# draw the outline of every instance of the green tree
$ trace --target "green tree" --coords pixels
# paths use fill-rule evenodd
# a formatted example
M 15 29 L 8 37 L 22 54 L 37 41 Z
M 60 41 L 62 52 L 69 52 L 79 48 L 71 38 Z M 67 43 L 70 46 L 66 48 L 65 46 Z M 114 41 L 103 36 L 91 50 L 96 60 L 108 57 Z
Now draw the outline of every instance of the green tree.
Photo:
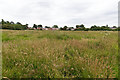
M 58 25 L 55 25 L 51 28 L 58 28 Z
M 12 20 L 10 23 L 11 24 L 15 24 Z
M 1 22 L 3 26 L 5 24 L 5 22 L 2 18 L 2 20 Z
M 64 25 L 63 30 L 67 30 L 67 28 L 69 27 L 65 26 Z
M 79 25 L 76 25 L 76 28 L 85 28 L 83 24 Z
M 49 26 L 45 26 L 45 28 L 51 28 Z
M 6 29 L 17 30 L 24 30 L 28 28 L 28 24 L 24 25 L 23 25 L 19 22 L 18 22 L 15 24 L 12 20 L 11 22 L 7 21 L 4 21 L 3 18 L 1 22 L 2 24 L 2 29 Z
M 23 25 L 19 22 L 15 23 L 21 25 Z
M 37 30 L 37 25 L 35 24 L 34 23 L 33 28 L 36 28 Z
M 75 28 L 73 27 L 69 27 L 68 31 L 69 30 L 71 30 Z
M 89 28 L 85 28 L 84 32 L 85 31 L 89 31 L 90 29 Z
M 113 28 L 118 28 L 115 26 L 113 26 Z
M 94 25 L 95 26 L 91 26 L 90 30 L 95 31 L 97 30 L 98 26 Z
M 40 25 L 38 25 L 39 28 L 43 28 L 42 27 L 41 23 Z
M 80 25 L 76 25 L 76 29 L 74 30 L 84 31 L 85 30 L 85 26 L 82 24 Z
M 28 24 L 25 24 L 24 28 L 27 29 L 28 29 Z

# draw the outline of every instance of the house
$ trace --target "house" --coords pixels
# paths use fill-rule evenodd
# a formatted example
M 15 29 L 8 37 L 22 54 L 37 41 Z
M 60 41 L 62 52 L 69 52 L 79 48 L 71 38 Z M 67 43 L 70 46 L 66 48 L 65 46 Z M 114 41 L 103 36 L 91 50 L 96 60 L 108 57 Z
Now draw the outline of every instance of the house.
M 36 28 L 32 28 L 35 30 L 36 30 Z
M 42 30 L 48 30 L 48 28 L 42 28 Z
M 42 29 L 39 27 L 37 27 L 37 29 Z
M 42 28 L 42 30 L 59 30 L 59 28 Z
M 110 29 L 118 29 L 115 27 L 110 27 Z
M 71 29 L 71 31 L 74 31 L 76 29 Z
M 38 30 L 42 30 L 42 28 L 41 27 L 37 27 Z
M 52 28 L 52 30 L 59 30 L 59 28 Z

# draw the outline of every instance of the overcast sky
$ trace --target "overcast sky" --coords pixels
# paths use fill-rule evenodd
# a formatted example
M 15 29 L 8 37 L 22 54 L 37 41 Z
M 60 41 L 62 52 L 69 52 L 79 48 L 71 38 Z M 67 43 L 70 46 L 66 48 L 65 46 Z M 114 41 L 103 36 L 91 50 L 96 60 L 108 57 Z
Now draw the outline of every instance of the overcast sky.
M 116 26 L 118 25 L 118 1 L 120 0 L 0 0 L 0 18 L 5 20 L 17 22 L 20 22 L 24 24 L 28 23 L 31 28 L 34 23 L 37 24 L 41 24 L 44 26 L 50 26 L 57 25 L 61 27 L 65 26 L 66 25 L 69 27 L 74 26 L 80 24 L 84 24 L 86 28 L 87 27 L 91 27 L 93 25 L 103 25 Z

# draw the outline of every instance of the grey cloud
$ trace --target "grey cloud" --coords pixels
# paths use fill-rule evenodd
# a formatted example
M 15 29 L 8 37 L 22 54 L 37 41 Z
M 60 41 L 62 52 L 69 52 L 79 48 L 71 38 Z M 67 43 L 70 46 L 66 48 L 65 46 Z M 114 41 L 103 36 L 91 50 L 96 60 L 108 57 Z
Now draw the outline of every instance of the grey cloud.
M 84 0 L 85 1 L 81 0 L 11 0 L 0 0 L 1 3 L 0 4 L 1 9 L 0 14 L 1 18 L 5 19 L 6 20 L 19 21 L 21 22 L 30 24 L 31 27 L 34 23 L 39 24 L 41 24 L 51 26 L 54 24 L 56 24 L 60 26 L 68 25 L 69 26 L 75 26 L 76 24 L 80 24 L 84 23 L 85 25 L 89 27 L 94 24 L 101 25 L 103 25 L 110 24 L 111 26 L 116 25 L 117 27 L 117 5 L 118 0 Z M 109 1 L 109 3 L 107 2 Z

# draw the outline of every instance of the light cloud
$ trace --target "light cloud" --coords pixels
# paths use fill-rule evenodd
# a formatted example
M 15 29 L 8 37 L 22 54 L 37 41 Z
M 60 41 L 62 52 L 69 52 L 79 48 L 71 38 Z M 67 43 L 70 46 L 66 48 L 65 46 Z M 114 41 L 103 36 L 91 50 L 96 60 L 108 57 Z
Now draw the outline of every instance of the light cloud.
M 107 24 L 111 26 L 116 25 L 117 27 L 118 23 L 118 1 L 120 0 L 0 0 L 0 5 L 1 9 L 0 14 L 0 18 L 5 20 L 14 21 L 18 21 L 24 24 L 28 23 L 32 27 L 33 24 L 42 24 L 43 26 L 47 25 L 48 26 L 58 25 L 61 27 L 65 26 L 63 25 L 74 26 L 75 28 L 75 25 L 80 24 L 85 24 L 86 27 L 90 27 L 95 24 L 96 25 L 105 25 Z

